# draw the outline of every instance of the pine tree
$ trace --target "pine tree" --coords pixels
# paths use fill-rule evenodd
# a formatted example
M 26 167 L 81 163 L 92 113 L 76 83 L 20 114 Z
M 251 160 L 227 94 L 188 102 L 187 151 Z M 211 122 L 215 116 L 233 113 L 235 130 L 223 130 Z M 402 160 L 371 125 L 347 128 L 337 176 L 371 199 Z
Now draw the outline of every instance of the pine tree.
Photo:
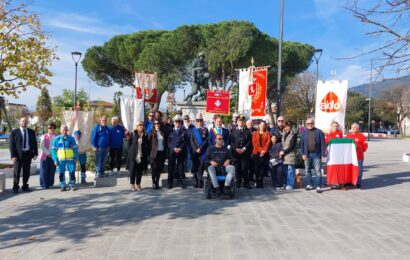
M 52 115 L 52 102 L 48 92 L 47 88 L 42 88 L 40 96 L 38 98 L 36 106 L 36 114 L 38 115 L 40 123 L 42 124 L 42 125 L 44 129 L 44 126 Z

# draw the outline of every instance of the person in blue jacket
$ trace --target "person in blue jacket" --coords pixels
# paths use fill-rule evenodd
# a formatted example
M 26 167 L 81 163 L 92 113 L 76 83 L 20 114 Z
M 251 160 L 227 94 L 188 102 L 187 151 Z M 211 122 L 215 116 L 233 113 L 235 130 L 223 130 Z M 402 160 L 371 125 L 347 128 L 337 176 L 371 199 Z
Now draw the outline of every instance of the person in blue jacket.
M 123 150 L 123 142 L 125 135 L 125 128 L 121 125 L 119 123 L 119 118 L 115 116 L 111 120 L 112 124 L 109 128 L 110 132 L 110 148 L 109 152 L 110 158 L 110 168 L 112 176 L 114 173 L 113 171 L 115 167 L 113 166 L 116 166 L 117 170 L 117 175 L 119 172 L 121 167 Z
M 107 119 L 104 115 L 100 120 L 100 124 L 97 124 L 93 131 L 92 136 L 91 143 L 93 151 L 96 153 L 96 177 L 104 177 L 104 168 L 107 157 L 108 152 L 110 145 L 110 132 L 107 126 Z
M 62 125 L 60 128 L 61 135 L 57 136 L 53 141 L 52 148 L 52 157 L 55 164 L 59 172 L 59 177 L 60 181 L 61 191 L 66 191 L 65 173 L 66 169 L 69 173 L 70 180 L 69 181 L 69 186 L 72 191 L 76 190 L 75 185 L 75 173 L 76 165 L 78 158 L 78 148 L 77 144 L 75 140 L 72 136 L 68 135 L 68 128 L 66 125 Z

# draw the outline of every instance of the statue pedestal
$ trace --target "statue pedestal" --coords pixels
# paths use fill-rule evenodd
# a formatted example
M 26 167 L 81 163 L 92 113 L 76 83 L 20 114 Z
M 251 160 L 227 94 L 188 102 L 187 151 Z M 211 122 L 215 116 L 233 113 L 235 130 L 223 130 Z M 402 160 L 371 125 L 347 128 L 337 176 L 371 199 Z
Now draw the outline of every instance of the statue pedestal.
M 204 122 L 208 124 L 212 122 L 213 114 L 209 113 L 206 113 L 206 102 L 204 101 L 186 101 L 182 102 L 177 102 L 176 104 L 180 109 L 182 111 L 182 115 L 189 115 L 191 122 L 195 122 L 195 120 L 197 113 L 201 113 L 203 117 L 204 121 Z

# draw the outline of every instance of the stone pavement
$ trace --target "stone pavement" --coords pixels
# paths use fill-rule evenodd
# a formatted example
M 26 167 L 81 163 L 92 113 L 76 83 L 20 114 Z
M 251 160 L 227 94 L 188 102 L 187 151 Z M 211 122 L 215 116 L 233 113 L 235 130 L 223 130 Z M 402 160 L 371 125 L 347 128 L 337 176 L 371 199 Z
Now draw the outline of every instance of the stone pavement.
M 119 178 L 117 187 L 101 188 L 86 187 L 74 192 L 61 193 L 58 189 L 42 191 L 38 189 L 29 194 L 10 195 L 10 190 L 0 195 L 0 259 L 176 259 L 397 259 L 405 259 L 410 256 L 410 164 L 401 162 L 403 153 L 410 151 L 410 139 L 404 140 L 378 140 L 372 141 L 366 154 L 363 190 L 327 190 L 321 194 L 306 190 L 280 191 L 274 192 L 271 188 L 247 190 L 239 189 L 234 200 L 204 200 L 202 192 L 193 188 L 155 191 L 150 189 L 150 177 L 144 177 L 144 189 L 140 192 L 130 193 L 126 178 Z M 31 178 L 32 187 L 38 184 L 38 175 Z M 11 186 L 10 178 L 7 187 Z

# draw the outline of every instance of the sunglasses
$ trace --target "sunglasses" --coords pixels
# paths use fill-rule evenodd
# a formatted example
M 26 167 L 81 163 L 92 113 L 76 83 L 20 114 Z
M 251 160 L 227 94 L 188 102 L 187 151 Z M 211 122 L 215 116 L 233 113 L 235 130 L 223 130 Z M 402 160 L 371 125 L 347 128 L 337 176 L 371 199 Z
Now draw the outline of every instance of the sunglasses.
M 223 140 L 223 138 L 216 138 L 216 140 Z
M 277 120 L 277 122 L 284 122 L 284 120 Z
M 150 113 L 149 117 L 153 117 L 155 115 L 151 115 Z
M 156 125 L 157 125 L 161 124 L 158 122 L 153 123 Z
M 305 123 L 308 125 L 313 125 L 313 123 Z
M 174 121 L 174 123 L 182 123 L 182 121 Z

